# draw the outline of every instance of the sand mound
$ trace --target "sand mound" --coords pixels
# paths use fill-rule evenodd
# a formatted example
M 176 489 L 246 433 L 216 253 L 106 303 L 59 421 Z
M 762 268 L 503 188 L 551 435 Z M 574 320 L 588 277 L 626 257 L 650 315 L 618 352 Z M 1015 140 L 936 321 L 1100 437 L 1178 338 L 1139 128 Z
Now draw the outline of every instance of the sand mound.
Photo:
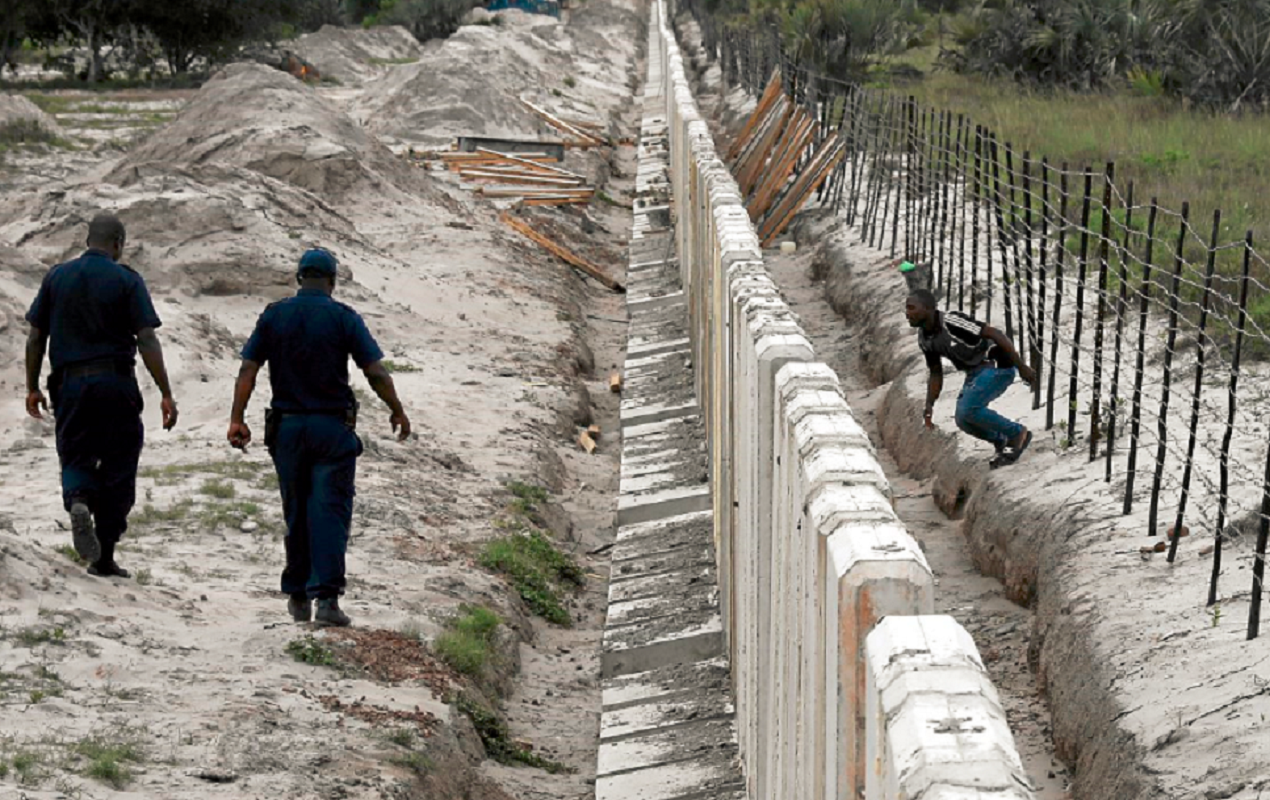
M 32 120 L 47 131 L 62 136 L 62 130 L 51 116 L 47 114 L 27 98 L 20 95 L 0 93 L 0 126 L 20 120 Z
M 126 157 L 106 179 L 126 186 L 145 165 L 161 165 L 162 169 L 205 165 L 240 166 L 326 197 L 339 198 L 358 188 L 376 188 L 386 184 L 411 192 L 424 191 L 425 186 L 414 172 L 402 170 L 392 153 L 314 89 L 284 72 L 258 64 L 242 63 L 231 65 L 208 81 L 178 118 L 152 135 Z
M 320 244 L 336 250 L 345 265 L 376 257 L 362 242 L 351 222 L 309 193 L 242 167 L 204 165 L 182 169 L 153 170 L 146 166 L 135 168 L 127 193 L 107 184 L 74 186 L 64 190 L 55 198 L 37 194 L 18 204 L 0 208 L 0 216 L 14 221 L 0 228 L 30 253 L 51 264 L 76 256 L 81 249 L 87 222 L 98 210 L 107 209 L 119 215 L 129 229 L 129 246 L 124 259 L 142 274 L 155 291 L 180 291 L 188 294 L 284 296 L 292 291 L 295 260 L 306 246 Z M 1 248 L 0 270 L 10 271 Z M 28 258 L 42 274 L 44 266 Z
M 513 21 L 500 26 L 466 25 L 437 47 L 429 46 L 417 64 L 400 67 L 381 79 L 367 85 L 365 95 L 356 102 L 350 113 L 370 130 L 380 135 L 426 146 L 446 145 L 456 136 L 464 134 L 515 137 L 536 136 L 542 123 L 515 100 L 520 93 L 543 86 L 559 86 L 570 72 L 569 41 L 560 23 L 551 17 L 511 12 L 506 16 Z
M 321 76 L 335 79 L 345 84 L 358 84 L 382 74 L 397 63 L 419 58 L 422 51 L 419 43 L 409 31 L 399 26 L 374 27 L 369 29 L 339 27 L 328 25 L 316 32 L 307 34 L 290 43 L 290 50 L 318 69 Z

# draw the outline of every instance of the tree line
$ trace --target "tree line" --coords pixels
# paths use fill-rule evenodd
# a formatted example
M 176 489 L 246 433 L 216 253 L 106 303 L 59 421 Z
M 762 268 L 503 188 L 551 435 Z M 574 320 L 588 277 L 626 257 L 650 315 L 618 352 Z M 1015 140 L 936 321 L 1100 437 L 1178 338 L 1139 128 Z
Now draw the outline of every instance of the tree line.
M 684 0 L 691 5 L 699 4 L 725 27 L 777 34 L 786 55 L 818 72 L 847 82 L 864 83 L 881 60 L 915 45 L 933 44 L 932 30 L 950 33 L 946 43 L 941 35 L 940 65 L 961 72 L 1003 76 L 1031 85 L 1093 91 L 1128 87 L 1139 93 L 1180 97 L 1196 105 L 1227 111 L 1266 110 L 1270 105 L 1270 0 Z
M 462 15 L 479 3 L 475 0 L 0 0 L 0 75 L 6 66 L 13 67 L 23 48 L 50 51 L 71 48 L 81 51 L 84 64 L 76 73 L 87 82 L 106 80 L 110 61 L 124 64 L 135 75 L 160 69 L 174 76 L 230 60 L 247 44 L 274 42 L 327 25 L 401 24 L 421 40 L 454 32 Z

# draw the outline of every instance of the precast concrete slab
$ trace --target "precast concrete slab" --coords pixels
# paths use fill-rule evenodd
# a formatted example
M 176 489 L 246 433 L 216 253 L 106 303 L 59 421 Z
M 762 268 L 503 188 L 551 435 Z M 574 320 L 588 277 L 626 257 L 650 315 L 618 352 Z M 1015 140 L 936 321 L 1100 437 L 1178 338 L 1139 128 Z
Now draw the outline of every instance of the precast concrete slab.
M 613 776 L 662 767 L 685 761 L 701 758 L 703 754 L 718 761 L 726 767 L 736 756 L 735 742 L 718 741 L 732 734 L 732 723 L 729 715 L 723 719 L 671 724 L 635 735 L 614 740 L 601 740 L 597 761 L 597 776 Z
M 632 572 L 623 566 L 625 562 L 640 560 L 687 547 L 709 547 L 713 533 L 713 515 L 710 510 L 663 518 L 644 523 L 619 528 L 612 553 L 615 571 Z
M 693 759 L 625 772 L 610 773 L 596 778 L 596 800 L 731 800 L 742 797 L 740 779 L 732 758 L 706 754 Z
M 708 485 L 701 484 L 696 486 L 663 489 L 629 497 L 624 496 L 618 501 L 618 526 L 649 521 L 673 515 L 708 509 L 711 505 L 711 492 Z
M 685 554 L 677 552 L 648 556 L 622 565 L 633 569 L 627 575 L 619 575 L 615 572 L 609 588 L 609 603 L 631 602 L 652 598 L 666 594 L 682 594 L 701 587 L 713 587 L 716 582 L 715 566 L 707 548 L 693 548 L 688 555 L 700 560 L 696 563 L 682 563 Z
M 602 683 L 602 706 L 605 712 L 645 703 L 660 702 L 669 698 L 690 694 L 716 691 L 727 693 L 730 685 L 730 670 L 726 658 L 714 659 L 686 664 L 673 664 L 642 672 L 610 678 Z
M 635 624 L 606 627 L 602 642 L 601 665 L 602 677 L 639 672 L 673 663 L 689 663 L 717 657 L 723 654 L 723 634 L 721 617 L 716 609 L 695 609 L 672 612 L 664 616 L 643 620 Z

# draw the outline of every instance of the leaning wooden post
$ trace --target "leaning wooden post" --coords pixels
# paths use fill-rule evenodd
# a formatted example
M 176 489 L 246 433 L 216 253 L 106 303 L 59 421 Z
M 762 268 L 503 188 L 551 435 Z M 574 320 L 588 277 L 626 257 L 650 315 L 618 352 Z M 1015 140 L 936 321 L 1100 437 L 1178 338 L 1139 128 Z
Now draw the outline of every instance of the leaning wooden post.
M 1091 417 L 1090 446 L 1090 462 L 1096 461 L 1101 433 L 1101 420 L 1103 352 L 1108 280 L 1110 227 L 1113 201 L 1114 163 L 1108 163 L 1104 177 L 1104 188 L 1102 206 L 1102 220 L 1099 245 L 1099 266 L 1094 340 L 1092 394 L 1090 409 Z
M 1075 434 L 1078 405 L 1078 386 L 1080 351 L 1083 328 L 1085 287 L 1088 263 L 1089 227 L 1091 209 L 1093 172 L 1088 166 L 1084 168 L 1085 183 L 1081 222 L 1081 240 L 1075 303 L 1075 323 L 1073 343 L 1071 349 L 1071 369 L 1069 382 L 1067 439 L 1069 444 L 1075 444 Z
M 1055 290 L 1050 357 L 1050 369 L 1047 390 L 1046 413 L 1046 429 L 1051 430 L 1054 425 L 1058 351 L 1060 338 L 1060 326 L 1063 297 L 1063 266 L 1066 254 L 1066 235 L 1070 196 L 1068 174 L 1068 164 L 1063 161 L 1060 171 L 1060 210 L 1055 240 L 1057 244 L 1054 265 Z
M 1163 366 L 1161 405 L 1158 418 L 1158 440 L 1156 461 L 1148 519 L 1149 530 L 1148 535 L 1153 536 L 1158 535 L 1158 507 L 1167 447 L 1167 416 L 1170 404 L 1172 363 L 1178 328 L 1181 278 L 1185 264 L 1184 249 L 1189 220 L 1189 202 L 1183 202 L 1173 276 L 1169 300 L 1168 328 Z
M 1118 394 L 1121 369 L 1124 317 L 1127 311 L 1127 298 L 1129 278 L 1128 267 L 1128 254 L 1131 250 L 1132 223 L 1134 207 L 1134 184 L 1131 180 L 1127 187 L 1125 232 L 1123 244 L 1118 248 L 1119 272 L 1119 289 L 1115 315 L 1114 363 L 1109 402 L 1110 411 L 1107 426 L 1105 482 L 1111 481 L 1115 440 L 1118 426 L 1119 402 Z
M 1131 514 L 1136 473 L 1142 406 L 1142 391 L 1144 376 L 1145 345 L 1156 224 L 1158 211 L 1157 199 L 1153 197 L 1149 209 L 1146 246 L 1143 264 L 1143 272 L 1139 294 L 1139 321 L 1135 360 L 1135 371 L 1130 428 L 1130 441 L 1123 515 Z

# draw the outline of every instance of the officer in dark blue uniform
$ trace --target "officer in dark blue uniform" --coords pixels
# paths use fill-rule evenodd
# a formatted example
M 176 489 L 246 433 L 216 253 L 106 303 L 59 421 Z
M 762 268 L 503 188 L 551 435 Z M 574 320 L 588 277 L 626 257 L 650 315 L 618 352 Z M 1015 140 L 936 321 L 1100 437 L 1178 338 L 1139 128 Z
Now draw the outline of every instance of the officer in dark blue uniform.
M 313 249 L 301 256 L 297 278 L 300 288 L 296 296 L 267 306 L 244 348 L 227 437 L 232 447 L 245 448 L 252 436 L 243 418 L 261 366 L 267 362 L 273 395 L 270 411 L 266 412 L 265 442 L 278 474 L 288 532 L 285 541 L 287 563 L 281 581 L 282 591 L 289 595 L 288 608 L 294 620 L 306 623 L 313 618 L 312 599 L 318 600 L 316 618 L 319 623 L 344 626 L 352 620 L 339 608 L 338 599 L 345 586 L 345 556 L 353 509 L 355 462 L 363 447 L 354 430 L 357 406 L 348 378 L 348 358 L 352 358 L 389 409 L 391 427 L 403 441 L 410 434 L 410 423 L 400 403 L 391 377 L 382 363 L 383 354 L 357 311 L 331 298 L 337 279 L 337 259 L 326 250 Z
M 127 237 L 123 223 L 111 214 L 98 214 L 89 224 L 87 251 L 80 258 L 55 266 L 47 273 L 26 318 L 31 325 L 26 347 L 27 413 L 38 419 L 49 406 L 38 384 L 46 348 L 52 368 L 48 383 L 56 422 L 56 439 L 61 468 L 64 505 L 71 514 L 73 543 L 77 552 L 89 562 L 90 575 L 129 577 L 114 561 L 115 546 L 127 528 L 127 519 L 135 499 L 136 472 L 143 443 L 142 398 L 133 372 L 138 351 L 162 395 L 163 426 L 168 431 L 176 424 L 178 414 L 155 329 L 161 325 L 142 277 L 119 261 Z

